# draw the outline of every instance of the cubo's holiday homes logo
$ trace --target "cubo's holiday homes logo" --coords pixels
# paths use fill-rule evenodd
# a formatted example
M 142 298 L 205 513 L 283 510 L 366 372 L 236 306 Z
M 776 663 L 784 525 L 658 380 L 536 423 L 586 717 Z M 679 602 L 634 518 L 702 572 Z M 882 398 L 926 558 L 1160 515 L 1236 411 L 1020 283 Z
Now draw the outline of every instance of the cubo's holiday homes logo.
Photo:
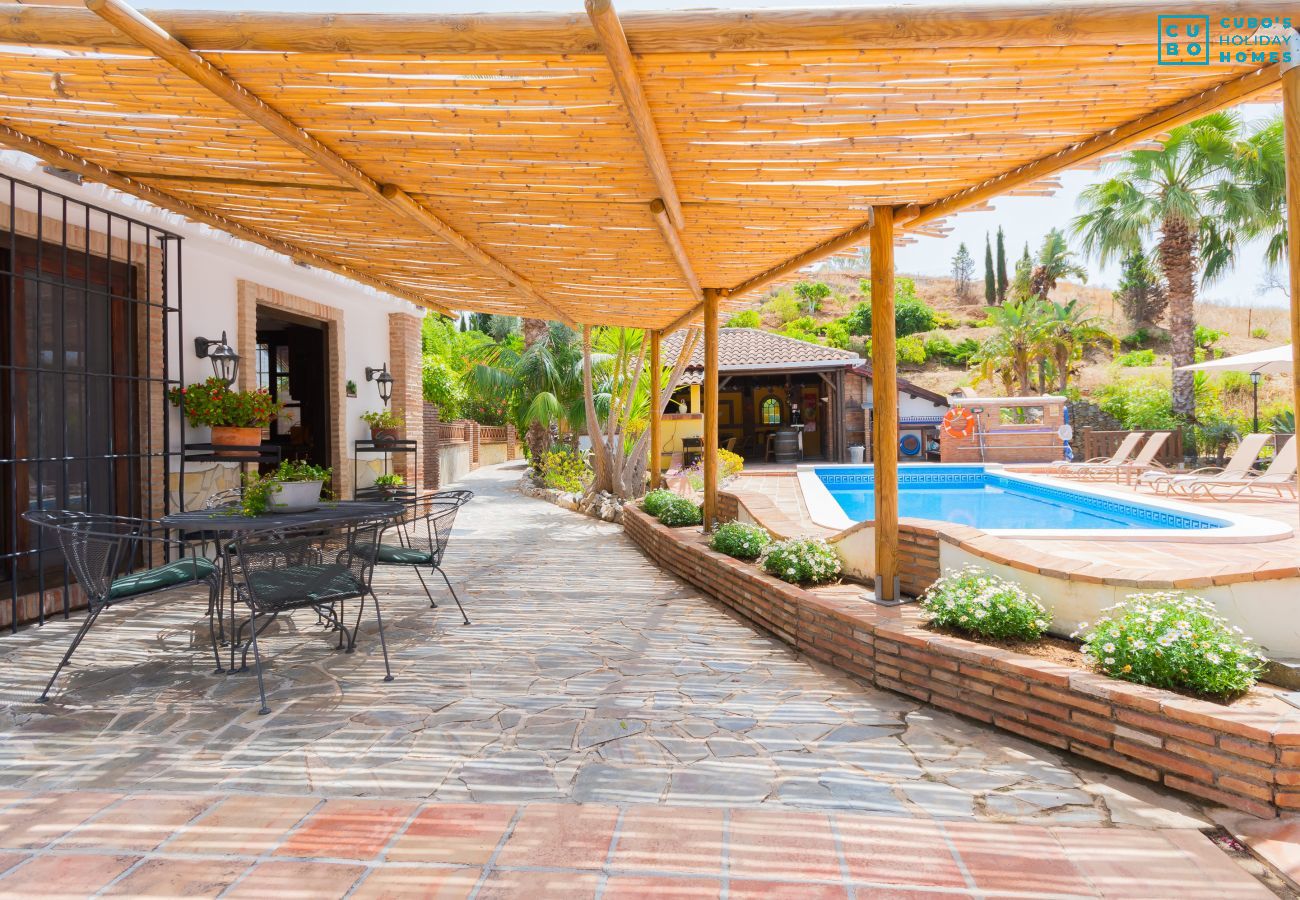
M 1216 64 L 1294 65 L 1300 52 L 1300 42 L 1290 16 L 1250 15 L 1227 15 L 1219 17 L 1170 13 L 1157 17 L 1158 42 L 1157 61 L 1161 66 L 1208 66 Z

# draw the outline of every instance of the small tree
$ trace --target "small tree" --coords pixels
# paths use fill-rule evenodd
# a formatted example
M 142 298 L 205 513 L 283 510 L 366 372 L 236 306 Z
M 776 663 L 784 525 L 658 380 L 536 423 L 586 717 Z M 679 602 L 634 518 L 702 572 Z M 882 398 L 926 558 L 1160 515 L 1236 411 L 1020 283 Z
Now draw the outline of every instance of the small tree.
M 1016 264 L 1015 273 L 1010 292 L 1011 298 L 1018 302 L 1022 302 L 1033 296 L 1032 284 L 1034 267 L 1033 259 L 1030 253 L 1028 241 L 1026 242 L 1022 256 Z
M 952 272 L 955 284 L 956 293 L 959 299 L 966 303 L 970 298 L 972 277 L 975 270 L 975 264 L 965 244 L 961 243 L 952 261 Z
M 811 316 L 819 310 L 823 301 L 831 294 L 831 290 L 825 283 L 802 281 L 793 285 L 793 291 L 803 304 L 806 314 Z
M 1078 262 L 1069 247 L 1063 232 L 1059 229 L 1053 228 L 1046 234 L 1031 280 L 1031 293 L 1043 300 L 1047 300 L 1050 293 L 1062 278 L 1072 277 L 1086 282 L 1087 276 L 1086 268 Z
M 1127 320 L 1134 331 L 1150 327 L 1158 326 L 1165 313 L 1168 301 L 1164 286 L 1146 254 L 1142 252 L 1132 252 L 1124 257 L 1118 287 L 1113 293 L 1114 298 L 1123 310 Z
M 986 249 L 984 263 L 984 289 L 986 305 L 992 306 L 997 304 L 997 296 L 996 279 L 994 271 L 992 249 L 986 232 Z
M 999 225 L 996 238 L 996 302 L 1000 305 L 1006 301 L 1009 287 L 1006 252 L 1003 229 Z

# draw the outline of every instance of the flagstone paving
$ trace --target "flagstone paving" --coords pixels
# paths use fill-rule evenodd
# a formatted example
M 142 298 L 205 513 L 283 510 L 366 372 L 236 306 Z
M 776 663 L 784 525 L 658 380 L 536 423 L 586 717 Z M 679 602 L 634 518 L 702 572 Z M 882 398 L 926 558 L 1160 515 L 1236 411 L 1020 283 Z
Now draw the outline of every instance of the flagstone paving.
M 891 884 L 898 878 L 960 892 L 1011 889 L 998 854 L 1014 853 L 1021 891 L 1129 895 L 1114 878 L 1137 867 L 1189 882 L 1162 895 L 1251 895 L 1262 884 L 1197 832 L 1211 823 L 1196 804 L 904 698 L 864 687 L 763 636 L 655 567 L 614 527 L 515 493 L 518 466 L 480 469 L 465 484 L 479 493 L 457 523 L 447 566 L 475 624 L 464 627 L 452 607 L 430 610 L 414 578 L 402 570 L 377 576 L 396 681 L 385 683 L 372 623 L 349 656 L 303 614 L 263 639 L 271 714 L 259 717 L 252 674 L 213 675 L 199 597 L 158 596 L 105 614 L 47 705 L 32 702 L 77 623 L 58 622 L 0 638 L 0 896 L 21 894 L 57 853 L 75 858 L 75 877 L 109 893 L 180 882 L 235 895 L 324 895 L 316 880 L 363 897 L 437 881 L 446 896 L 507 894 L 526 875 L 533 897 L 550 881 L 564 897 L 600 889 L 604 896 L 664 895 L 657 885 L 670 876 L 679 896 L 743 896 L 762 880 L 810 879 L 835 897 L 850 883 Z

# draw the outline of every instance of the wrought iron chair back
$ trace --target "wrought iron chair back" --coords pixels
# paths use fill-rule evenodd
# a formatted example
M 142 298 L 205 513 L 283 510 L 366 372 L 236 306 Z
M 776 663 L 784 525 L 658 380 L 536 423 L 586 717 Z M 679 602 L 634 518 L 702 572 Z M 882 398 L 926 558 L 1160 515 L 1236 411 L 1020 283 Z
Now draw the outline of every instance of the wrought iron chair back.
M 400 546 L 382 545 L 379 549 L 379 562 L 386 565 L 405 566 L 414 569 L 433 608 L 437 607 L 420 569 L 428 567 L 442 576 L 467 625 L 471 623 L 442 565 L 459 509 L 473 497 L 472 491 L 457 490 L 433 493 L 416 498 L 410 502 L 398 529 Z
M 237 597 L 248 607 L 249 619 L 235 627 L 232 619 L 233 642 L 240 643 L 247 628 L 249 637 L 243 648 L 242 668 L 247 668 L 248 652 L 252 650 L 264 715 L 268 710 L 257 636 L 280 614 L 299 609 L 312 609 L 324 625 L 339 632 L 339 646 L 353 652 L 368 593 L 374 601 L 387 682 L 392 680 L 378 598 L 373 595 L 371 582 L 381 536 L 390 523 L 386 518 L 368 521 L 249 532 L 237 537 L 226 549 L 226 569 L 235 579 Z M 358 600 L 355 624 L 345 622 L 344 602 Z

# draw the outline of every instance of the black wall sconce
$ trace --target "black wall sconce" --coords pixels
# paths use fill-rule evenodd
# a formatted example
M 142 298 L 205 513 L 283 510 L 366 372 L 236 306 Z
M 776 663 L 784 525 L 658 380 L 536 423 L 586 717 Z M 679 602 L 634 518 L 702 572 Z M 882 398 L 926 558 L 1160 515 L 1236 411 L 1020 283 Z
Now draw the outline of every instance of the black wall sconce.
M 366 367 L 365 372 L 366 381 L 376 381 L 380 398 L 386 406 L 391 398 L 394 380 L 387 370 L 387 366 L 385 363 L 379 370 L 372 367 Z
M 227 386 L 231 386 L 236 379 L 240 357 L 228 343 L 227 334 L 223 331 L 220 339 L 214 340 L 196 336 L 194 340 L 195 351 L 198 358 L 208 358 L 212 365 L 215 376 L 221 379 Z

